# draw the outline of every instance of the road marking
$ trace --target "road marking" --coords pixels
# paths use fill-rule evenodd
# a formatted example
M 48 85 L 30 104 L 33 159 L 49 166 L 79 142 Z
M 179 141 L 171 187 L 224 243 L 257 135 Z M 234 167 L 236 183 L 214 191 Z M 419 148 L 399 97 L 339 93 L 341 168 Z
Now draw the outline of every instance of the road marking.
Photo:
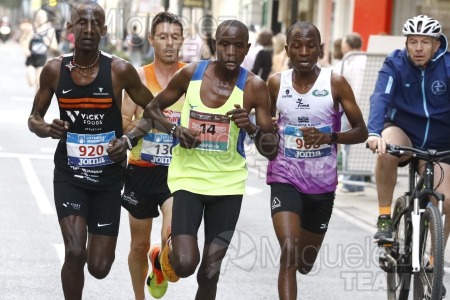
M 0 158 L 15 158 L 22 159 L 20 158 L 33 159 L 48 159 L 53 160 L 53 155 L 39 154 L 16 153 L 6 152 L 0 152 Z
M 42 214 L 55 214 L 55 210 L 51 204 L 45 192 L 43 187 L 40 182 L 34 169 L 29 158 L 23 157 L 19 157 L 20 162 L 26 178 L 40 210 Z
M 262 192 L 262 189 L 249 186 L 246 186 L 246 195 L 252 196 Z
M 61 265 L 63 265 L 65 256 L 64 244 L 53 244 L 53 245 L 55 248 L 59 259 L 61 263 Z

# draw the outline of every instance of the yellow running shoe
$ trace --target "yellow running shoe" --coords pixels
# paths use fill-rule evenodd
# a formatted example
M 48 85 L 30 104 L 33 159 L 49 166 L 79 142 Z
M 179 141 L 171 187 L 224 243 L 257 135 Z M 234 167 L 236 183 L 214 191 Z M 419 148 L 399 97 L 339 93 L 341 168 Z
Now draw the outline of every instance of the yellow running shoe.
M 170 228 L 169 231 L 169 235 L 165 246 L 162 250 L 160 257 L 160 263 L 162 271 L 165 277 L 168 281 L 173 282 L 177 282 L 180 278 L 175 272 L 173 269 L 172 265 L 169 258 L 169 253 L 172 246 L 171 243 L 171 239 Z
M 157 299 L 162 298 L 165 294 L 167 290 L 168 286 L 168 282 L 161 270 L 155 267 L 155 262 L 158 258 L 161 248 L 159 244 L 157 244 L 152 246 L 149 252 L 149 256 L 152 267 L 152 273 L 148 276 L 147 280 L 147 284 L 149 292 L 151 296 Z

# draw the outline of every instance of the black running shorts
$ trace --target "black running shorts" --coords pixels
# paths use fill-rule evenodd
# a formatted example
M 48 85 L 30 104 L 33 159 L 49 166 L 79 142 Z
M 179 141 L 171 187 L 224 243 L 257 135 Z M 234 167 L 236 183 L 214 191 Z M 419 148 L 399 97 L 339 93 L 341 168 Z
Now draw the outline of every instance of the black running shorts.
M 119 231 L 120 216 L 121 210 L 121 185 L 115 189 L 95 190 L 84 188 L 73 184 L 65 180 L 58 180 L 54 182 L 54 197 L 58 218 L 60 220 L 65 217 L 72 215 L 82 216 L 86 220 L 88 227 L 88 232 L 94 234 L 113 236 L 117 236 Z
M 279 212 L 287 211 L 297 213 L 300 218 L 302 228 L 314 233 L 324 233 L 327 231 L 333 208 L 335 196 L 335 192 L 332 192 L 320 194 L 309 194 L 301 193 L 293 186 L 289 184 L 273 183 L 271 186 L 271 199 L 270 197 L 271 213 L 272 217 Z
M 143 167 L 129 164 L 126 171 L 124 192 L 122 196 L 122 205 L 134 218 L 139 219 L 155 218 L 159 216 L 158 206 L 161 207 L 166 200 L 172 196 L 167 185 L 167 180 L 168 166 Z
M 239 216 L 243 195 L 208 196 L 193 193 L 183 190 L 178 190 L 173 195 L 173 200 L 172 219 L 171 232 L 172 236 L 183 235 L 189 235 L 197 237 L 198 230 L 204 215 L 205 240 L 205 244 L 224 244 L 228 245 L 231 241 Z

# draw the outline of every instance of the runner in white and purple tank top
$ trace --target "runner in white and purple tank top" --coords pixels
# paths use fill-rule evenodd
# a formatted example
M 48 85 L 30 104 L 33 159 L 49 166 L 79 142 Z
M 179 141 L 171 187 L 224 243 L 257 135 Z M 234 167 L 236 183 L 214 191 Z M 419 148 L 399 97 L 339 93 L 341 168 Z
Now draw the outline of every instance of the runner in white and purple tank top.
M 279 92 L 276 105 L 279 112 L 278 122 L 280 138 L 279 152 L 277 158 L 269 163 L 267 175 L 267 184 L 274 182 L 292 184 L 298 191 L 310 194 L 316 194 L 335 191 L 337 183 L 336 161 L 337 155 L 337 144 L 325 144 L 310 146 L 305 145 L 300 127 L 314 127 L 324 133 L 340 132 L 342 110 L 338 111 L 334 109 L 334 103 L 331 91 L 331 68 L 322 68 L 319 76 L 311 89 L 305 94 L 298 93 L 292 86 L 292 69 L 282 72 Z
M 317 67 L 317 61 L 323 54 L 320 33 L 316 26 L 307 22 L 298 22 L 290 27 L 287 33 L 287 42 L 286 51 L 293 68 L 269 77 L 268 88 L 271 100 L 271 113 L 274 118 L 278 110 L 279 117 L 277 123 L 280 140 L 278 154 L 275 160 L 268 162 L 267 182 L 271 188 L 270 205 L 273 225 L 281 249 L 278 283 L 279 299 L 297 299 L 297 273 L 308 274 L 313 268 L 326 233 L 333 208 L 337 183 L 337 143 L 352 144 L 364 142 L 368 135 L 365 123 L 350 86 L 342 75 L 333 73 L 330 69 Z M 341 116 L 344 111 L 352 128 L 341 133 Z

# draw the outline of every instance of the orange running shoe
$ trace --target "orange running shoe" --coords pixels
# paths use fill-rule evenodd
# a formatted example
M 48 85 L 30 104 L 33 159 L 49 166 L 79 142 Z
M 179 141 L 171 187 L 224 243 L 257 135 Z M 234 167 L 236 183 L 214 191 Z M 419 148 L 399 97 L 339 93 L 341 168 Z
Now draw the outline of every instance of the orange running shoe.
M 160 263 L 162 271 L 165 277 L 168 281 L 173 282 L 177 282 L 180 278 L 175 272 L 173 269 L 172 265 L 169 258 L 169 253 L 172 247 L 171 242 L 171 237 L 170 228 L 167 230 L 169 231 L 169 235 L 165 246 L 162 250 L 160 257 Z
M 148 290 L 152 297 L 158 299 L 164 296 L 167 290 L 168 286 L 168 282 L 164 275 L 162 271 L 155 266 L 155 262 L 158 258 L 161 248 L 159 244 L 157 244 L 152 246 L 148 254 L 149 256 L 152 267 L 152 273 L 148 276 L 147 281 Z

